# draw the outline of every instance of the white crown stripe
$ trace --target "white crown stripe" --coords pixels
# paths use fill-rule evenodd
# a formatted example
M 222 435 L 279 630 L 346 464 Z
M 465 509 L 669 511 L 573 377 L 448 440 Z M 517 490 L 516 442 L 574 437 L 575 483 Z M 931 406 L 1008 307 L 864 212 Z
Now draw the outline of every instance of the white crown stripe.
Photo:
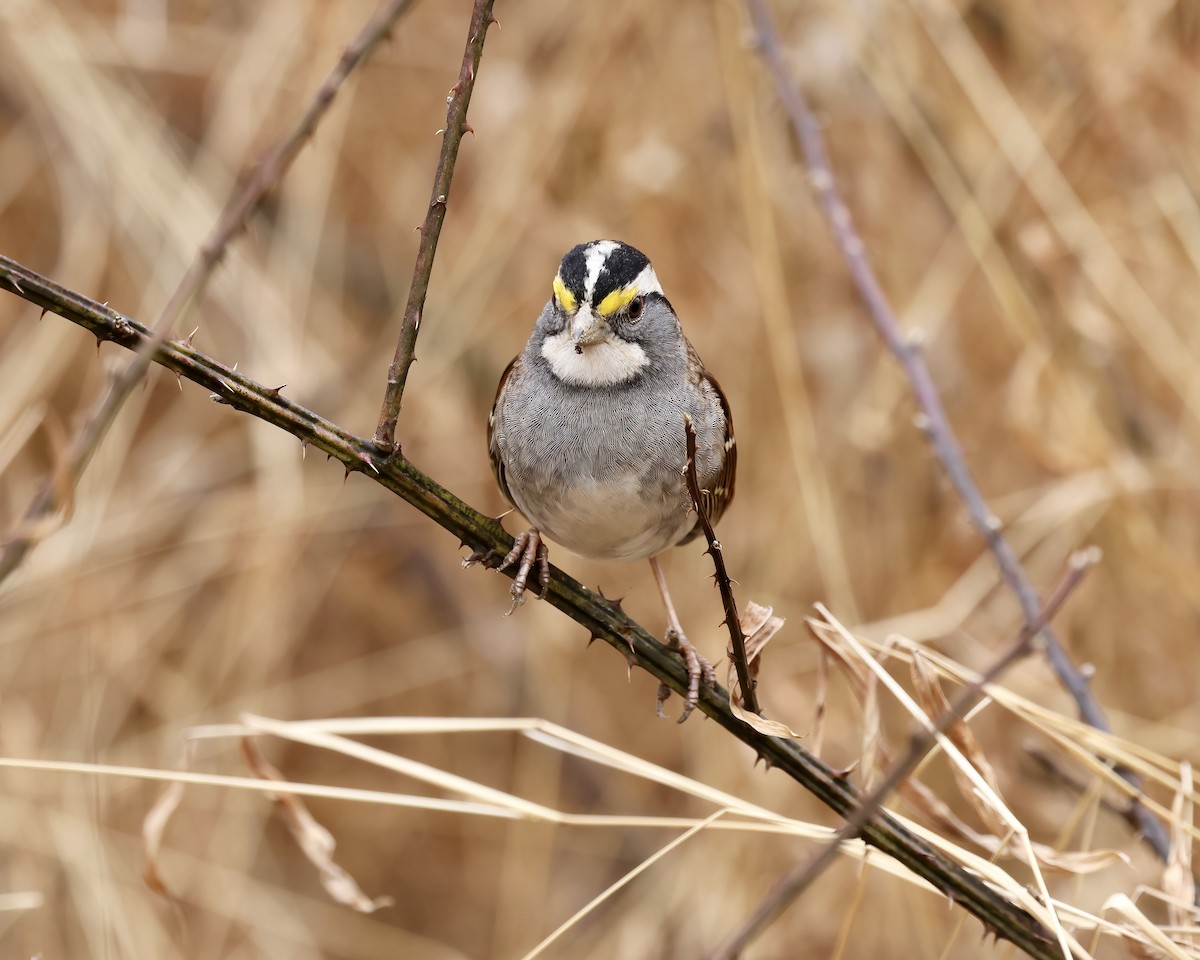
M 621 245 L 616 242 L 604 240 L 606 241 L 597 241 L 588 247 L 585 256 L 586 265 L 583 302 L 591 304 L 593 297 L 594 291 L 601 272 L 609 256 Z

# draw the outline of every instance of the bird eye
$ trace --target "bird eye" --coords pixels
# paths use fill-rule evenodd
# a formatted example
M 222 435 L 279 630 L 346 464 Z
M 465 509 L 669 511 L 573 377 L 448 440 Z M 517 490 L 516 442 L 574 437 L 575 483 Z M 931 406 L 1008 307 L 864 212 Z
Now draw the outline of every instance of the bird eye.
M 641 318 L 644 307 L 644 298 L 639 296 L 634 298 L 630 303 L 628 309 L 628 317 L 632 322 L 636 322 Z

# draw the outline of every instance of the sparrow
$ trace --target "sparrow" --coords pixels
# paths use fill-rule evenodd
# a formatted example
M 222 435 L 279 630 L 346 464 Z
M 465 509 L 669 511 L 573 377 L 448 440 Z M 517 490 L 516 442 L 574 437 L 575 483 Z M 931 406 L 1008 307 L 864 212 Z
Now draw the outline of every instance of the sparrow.
M 696 469 L 705 509 L 714 525 L 730 504 L 734 491 L 736 453 L 732 417 L 726 396 L 689 342 L 646 254 L 624 242 L 599 240 L 575 245 L 562 259 L 552 283 L 552 295 L 538 317 L 525 348 L 502 373 L 488 423 L 488 450 L 500 490 L 532 524 L 498 565 L 501 570 L 517 563 L 510 614 L 523 602 L 529 576 L 536 566 L 542 595 L 550 582 L 546 538 L 584 557 L 630 562 L 648 559 L 668 617 L 667 643 L 685 658 L 690 683 L 681 723 L 698 701 L 700 681 L 713 682 L 712 666 L 687 641 L 670 597 L 658 557 L 670 548 L 691 541 L 702 532 L 684 477 L 687 460 L 685 420 L 690 417 L 696 436 Z

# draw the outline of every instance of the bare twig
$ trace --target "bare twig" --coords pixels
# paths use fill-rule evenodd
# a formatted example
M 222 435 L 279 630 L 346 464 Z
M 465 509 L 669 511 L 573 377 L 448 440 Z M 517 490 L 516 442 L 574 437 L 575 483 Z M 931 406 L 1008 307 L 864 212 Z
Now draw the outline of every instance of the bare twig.
M 492 15 L 494 0 L 475 0 L 458 80 L 449 93 L 446 122 L 428 210 L 420 230 L 421 236 L 400 335 L 393 360 L 389 367 L 385 394 L 374 439 L 379 450 L 390 453 L 396 449 L 395 432 L 408 372 L 414 359 L 415 348 L 441 230 L 444 220 L 459 148 L 466 131 L 473 132 L 466 119 L 488 27 L 495 21 Z
M 690 416 L 685 415 L 685 424 L 687 459 L 685 474 L 687 488 L 708 545 L 707 553 L 712 557 L 716 580 L 722 600 L 725 616 L 725 622 L 731 638 L 731 655 L 737 675 L 745 707 L 749 712 L 760 713 L 755 691 L 756 683 L 750 672 L 745 641 L 730 578 L 725 565 L 721 543 L 716 537 L 698 480 L 696 463 L 697 441 L 695 429 Z
M 1003 535 L 1001 522 L 990 510 L 970 472 L 917 342 L 905 337 L 870 264 L 849 211 L 839 195 L 819 125 L 789 73 L 765 0 L 747 0 L 759 49 L 803 153 L 813 187 L 875 329 L 902 366 L 921 413 L 919 422 L 979 534 L 983 537 L 1005 581 L 1018 600 L 1027 626 L 1034 624 L 1039 616 L 1038 598 L 1013 549 Z M 1073 663 L 1052 629 L 1042 628 L 1045 655 L 1059 680 L 1076 702 L 1081 719 L 1095 728 L 1110 733 L 1111 727 L 1084 674 Z M 1134 798 L 1124 816 L 1165 862 L 1171 845 L 1162 824 Z M 1140 779 L 1129 770 L 1117 771 L 1134 789 L 1141 790 Z
M 345 50 L 291 133 L 265 156 L 248 182 L 234 195 L 152 327 L 151 336 L 142 343 L 123 372 L 114 380 L 107 394 L 74 437 L 61 468 L 43 482 L 14 534 L 0 545 L 0 584 L 17 568 L 40 537 L 34 531 L 47 529 L 41 521 L 66 503 L 64 497 L 73 491 L 127 398 L 146 375 L 157 349 L 167 340 L 175 326 L 199 299 L 231 240 L 243 227 L 248 217 L 278 183 L 315 130 L 350 73 L 361 64 L 415 0 L 389 0 L 380 7 Z
M 303 442 L 341 461 L 348 471 L 359 471 L 401 497 L 474 550 L 504 554 L 514 540 L 493 520 L 474 510 L 402 458 L 381 460 L 374 442 L 357 436 L 232 369 L 192 349 L 185 341 L 166 341 L 153 353 L 153 360 L 212 391 L 224 403 L 277 426 Z M 972 873 L 958 865 L 886 813 L 881 811 L 861 828 L 862 839 L 915 872 L 994 931 L 1037 960 L 1054 960 L 1058 955 L 1052 935 L 1040 921 Z M 596 594 L 554 567 L 546 599 L 582 627 L 683 696 L 690 679 L 678 656 L 624 613 L 617 604 Z M 757 753 L 769 766 L 778 768 L 841 816 L 848 817 L 861 805 L 861 796 L 852 784 L 791 739 L 767 736 L 754 729 L 733 712 L 727 692 L 716 683 L 701 688 L 699 709 Z M 59 286 L 7 258 L 0 257 L 0 287 L 134 351 L 145 345 L 153 335 L 143 325 L 77 293 Z
M 1093 549 L 1076 552 L 1071 558 L 1067 572 L 1034 621 L 1023 628 L 1015 644 L 990 666 L 977 680 L 963 688 L 950 707 L 932 725 L 918 731 L 906 753 L 846 820 L 836 834 L 810 859 L 798 865 L 774 885 L 751 916 L 710 956 L 710 960 L 734 960 L 761 932 L 790 906 L 834 860 L 842 843 L 859 836 L 865 824 L 877 814 L 892 791 L 914 771 L 937 741 L 958 719 L 965 717 L 988 685 L 993 683 L 1010 667 L 1033 651 L 1040 633 L 1053 618 L 1080 582 L 1088 569 L 1099 560 L 1099 550 Z

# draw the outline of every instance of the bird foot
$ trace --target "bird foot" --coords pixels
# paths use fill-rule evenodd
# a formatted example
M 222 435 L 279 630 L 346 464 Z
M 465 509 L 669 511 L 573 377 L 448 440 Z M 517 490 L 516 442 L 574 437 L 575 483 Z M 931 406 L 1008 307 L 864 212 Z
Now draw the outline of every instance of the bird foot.
M 537 581 L 539 586 L 538 596 L 545 598 L 550 578 L 550 571 L 547 547 L 538 530 L 532 528 L 516 536 L 513 547 L 500 563 L 496 570 L 502 571 L 513 564 L 519 562 L 510 591 L 512 605 L 506 616 L 510 616 L 524 601 L 528 578 L 534 567 L 538 567 Z
M 698 704 L 701 681 L 711 686 L 717 685 L 715 671 L 710 661 L 700 655 L 680 630 L 673 626 L 668 628 L 665 637 L 666 645 L 680 654 L 688 670 L 689 684 L 684 706 L 676 723 L 683 723 Z M 665 684 L 660 684 L 657 696 L 656 714 L 659 718 L 666 719 L 664 705 L 670 693 L 670 688 Z

